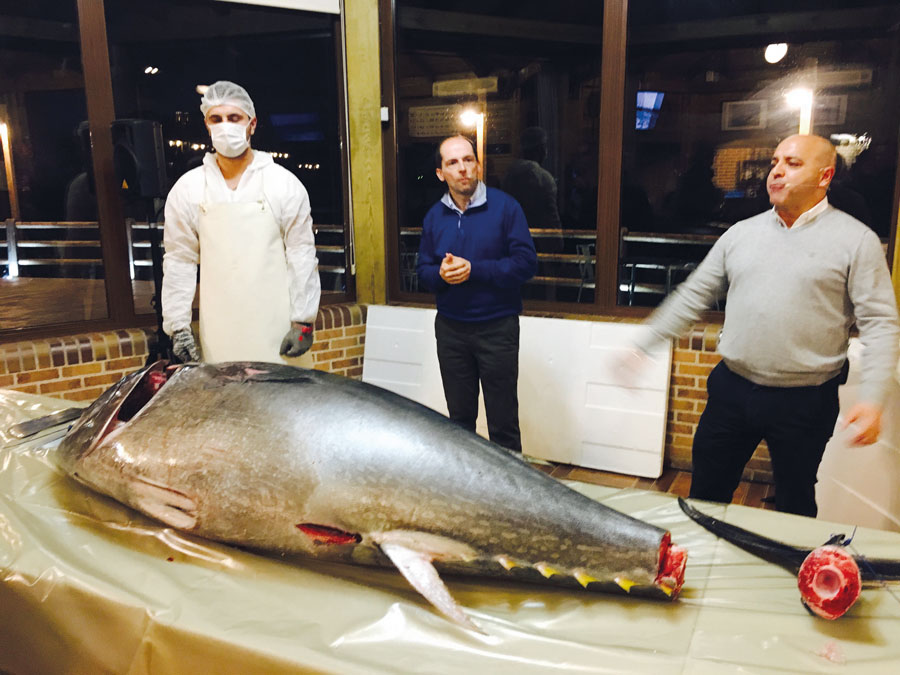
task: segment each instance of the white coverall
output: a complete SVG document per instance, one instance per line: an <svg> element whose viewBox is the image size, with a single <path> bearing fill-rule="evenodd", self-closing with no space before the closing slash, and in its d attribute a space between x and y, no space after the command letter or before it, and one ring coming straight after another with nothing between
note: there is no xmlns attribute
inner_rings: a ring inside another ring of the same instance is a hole
<svg viewBox="0 0 900 675"><path fill-rule="evenodd" d="M201 263L200 339L206 361L257 360L278 362L277 346L290 327L290 321L314 323L318 312L320 286L308 194L301 182L287 170L275 164L270 154L253 150L253 160L234 191L228 188L212 153L204 156L203 165L184 174L170 190L165 208L163 279L162 298L164 331L168 334L190 326L192 304L196 288L197 264ZM216 246L207 245L206 255L199 244L202 238ZM261 325L276 317L275 326ZM221 218L222 236L216 231ZM254 320L268 310L267 318Z"/></svg>

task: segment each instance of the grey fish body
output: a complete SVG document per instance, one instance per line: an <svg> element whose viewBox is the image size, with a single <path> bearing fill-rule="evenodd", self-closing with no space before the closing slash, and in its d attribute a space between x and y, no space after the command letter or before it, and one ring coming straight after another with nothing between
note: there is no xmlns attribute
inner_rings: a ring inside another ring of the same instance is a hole
<svg viewBox="0 0 900 675"><path fill-rule="evenodd" d="M395 566L444 613L448 610L412 577L433 567L444 571L630 591L660 597L674 597L683 579L684 553L670 545L667 531L609 509L567 487L490 442L454 424L438 413L380 388L322 372L261 363L204 364L176 369L156 394L148 383L152 378L165 379L163 362L126 377L97 400L67 435L59 449L64 470L91 487L168 524L200 536L247 547L360 564Z"/></svg>

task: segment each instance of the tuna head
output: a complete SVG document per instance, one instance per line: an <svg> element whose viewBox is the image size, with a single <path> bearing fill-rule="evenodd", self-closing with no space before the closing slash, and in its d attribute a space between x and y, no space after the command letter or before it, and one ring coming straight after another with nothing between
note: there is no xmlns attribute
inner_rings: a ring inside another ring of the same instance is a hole
<svg viewBox="0 0 900 675"><path fill-rule="evenodd" d="M166 381L166 362L157 362L122 378L99 397L84 411L78 420L69 430L57 452L59 465L69 474L77 477L77 468L82 459L95 450L100 443L108 434L124 424L150 400Z"/></svg>
<svg viewBox="0 0 900 675"><path fill-rule="evenodd" d="M202 536L243 546L364 565L393 565L444 614L460 624L473 627L440 580L439 572L482 575L667 598L675 597L682 584L686 555L670 542L668 532L598 504L433 411L380 388L330 374L270 364L233 363L169 368L157 363L123 380L96 401L61 444L67 470L88 485L172 526Z"/></svg>

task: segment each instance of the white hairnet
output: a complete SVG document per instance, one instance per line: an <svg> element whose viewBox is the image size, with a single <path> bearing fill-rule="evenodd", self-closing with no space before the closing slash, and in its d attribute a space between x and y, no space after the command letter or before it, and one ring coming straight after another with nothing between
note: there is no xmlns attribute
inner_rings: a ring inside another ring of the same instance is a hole
<svg viewBox="0 0 900 675"><path fill-rule="evenodd" d="M256 117L254 104L247 91L241 86L229 81L217 81L208 87L201 99L200 109L205 118L208 111L213 107L221 105L232 105L242 110L251 118Z"/></svg>

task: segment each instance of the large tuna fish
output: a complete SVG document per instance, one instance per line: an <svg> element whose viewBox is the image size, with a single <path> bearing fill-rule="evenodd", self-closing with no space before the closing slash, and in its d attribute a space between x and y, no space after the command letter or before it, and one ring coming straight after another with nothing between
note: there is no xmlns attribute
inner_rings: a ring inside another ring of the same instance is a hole
<svg viewBox="0 0 900 675"><path fill-rule="evenodd" d="M62 466L74 478L170 526L200 536L246 547L365 565L396 566L406 579L444 614L464 626L474 627L443 585L437 571L502 577L668 598L676 596L683 582L686 553L670 543L669 532L612 510L572 490L500 448L425 407L377 387L322 372L261 363L233 363L171 367L160 361L122 379L88 408L60 445Z"/></svg>

